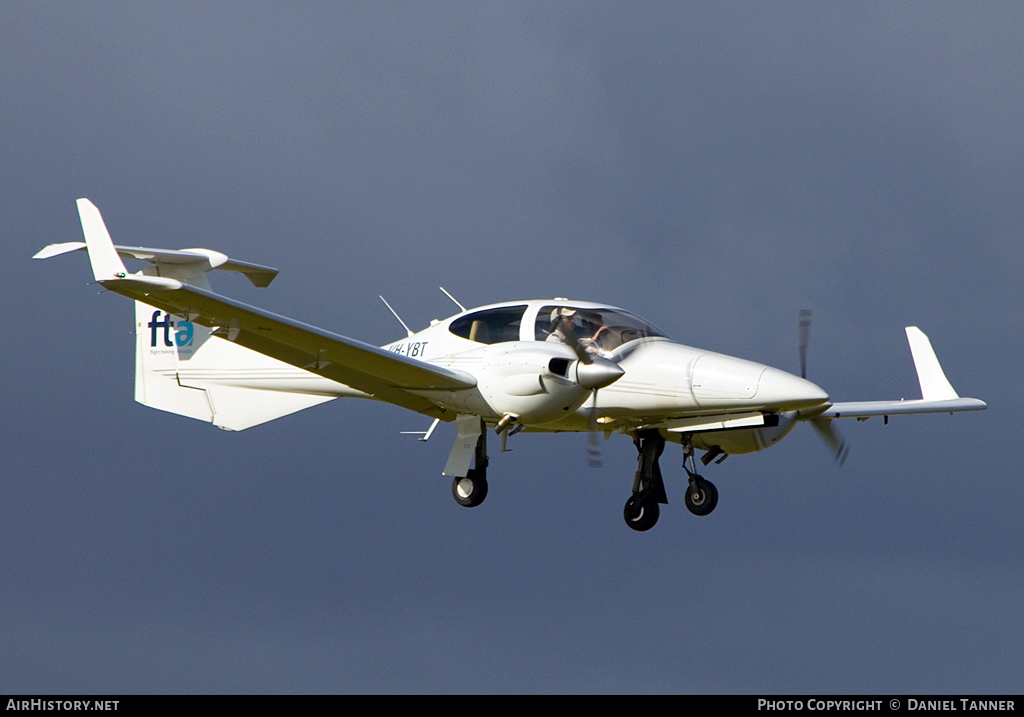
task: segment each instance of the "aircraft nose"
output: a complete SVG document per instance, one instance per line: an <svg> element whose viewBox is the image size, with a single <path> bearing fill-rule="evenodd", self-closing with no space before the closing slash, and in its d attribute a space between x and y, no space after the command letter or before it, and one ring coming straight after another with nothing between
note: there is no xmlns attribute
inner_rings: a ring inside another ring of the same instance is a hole
<svg viewBox="0 0 1024 717"><path fill-rule="evenodd" d="M772 368L767 368L760 377L756 397L758 402L783 410L795 410L819 405L828 401L829 397L825 391L815 384L807 380L786 372Z"/></svg>

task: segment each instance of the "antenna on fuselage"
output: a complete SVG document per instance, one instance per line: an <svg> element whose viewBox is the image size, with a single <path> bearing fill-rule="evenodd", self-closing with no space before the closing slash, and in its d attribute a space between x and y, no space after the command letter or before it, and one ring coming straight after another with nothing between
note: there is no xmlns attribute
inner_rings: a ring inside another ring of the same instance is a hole
<svg viewBox="0 0 1024 717"><path fill-rule="evenodd" d="M415 334L405 323L381 294L379 297L395 317L407 331L407 336L411 337Z"/></svg>
<svg viewBox="0 0 1024 717"><path fill-rule="evenodd" d="M441 291L459 307L461 311L465 312L466 308L457 300L443 287L439 287Z"/></svg>

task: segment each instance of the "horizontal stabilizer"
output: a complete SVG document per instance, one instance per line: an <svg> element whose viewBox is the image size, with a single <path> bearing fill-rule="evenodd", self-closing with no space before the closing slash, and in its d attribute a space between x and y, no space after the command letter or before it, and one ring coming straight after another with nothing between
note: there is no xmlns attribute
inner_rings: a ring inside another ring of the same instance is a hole
<svg viewBox="0 0 1024 717"><path fill-rule="evenodd" d="M35 254L32 259L45 259L60 255L74 251L82 251L86 250L86 243L77 241L75 242L70 242L49 244Z"/></svg>
<svg viewBox="0 0 1024 717"><path fill-rule="evenodd" d="M274 268L253 263L235 260L220 252L199 248L175 250L113 245L114 252L101 248L96 256L102 257L101 265L105 273L102 278L112 278L119 272L123 274L127 271L120 259L128 258L146 261L163 269L160 275L173 277L190 275L198 271L203 272L215 269L242 273L256 287L263 288L268 287L280 271ZM109 241L109 236L99 211L88 199L79 199L78 204L84 232L88 240L90 232ZM66 242L47 245L33 256L34 259L45 259L75 251L88 251L91 245L84 242ZM94 252L90 252L91 259L95 266Z"/></svg>

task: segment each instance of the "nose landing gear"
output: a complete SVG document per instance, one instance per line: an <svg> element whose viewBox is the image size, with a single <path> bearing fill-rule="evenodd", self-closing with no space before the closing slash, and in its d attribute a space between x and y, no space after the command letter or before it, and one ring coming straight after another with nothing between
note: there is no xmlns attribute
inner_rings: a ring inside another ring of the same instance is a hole
<svg viewBox="0 0 1024 717"><path fill-rule="evenodd" d="M689 434L684 434L682 443L684 456L683 467L688 476L689 482L685 498L686 507L693 514L699 516L705 516L711 513L717 505L718 499L718 492L714 484L696 473L693 445Z"/></svg>
<svg viewBox="0 0 1024 717"><path fill-rule="evenodd" d="M685 503L688 510L695 515L702 516L710 514L718 504L718 492L714 484L696 475L687 490L685 498Z"/></svg>

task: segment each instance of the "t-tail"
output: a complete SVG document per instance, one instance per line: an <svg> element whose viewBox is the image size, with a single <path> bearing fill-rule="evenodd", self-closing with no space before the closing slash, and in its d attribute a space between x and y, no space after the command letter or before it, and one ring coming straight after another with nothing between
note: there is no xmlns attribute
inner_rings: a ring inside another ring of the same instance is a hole
<svg viewBox="0 0 1024 717"><path fill-rule="evenodd" d="M323 403L339 396L338 385L321 377L233 343L233 326L208 328L193 322L198 316L172 315L139 301L135 301L136 346L135 375L135 399L143 405L208 422L227 430L242 430ZM73 251L88 251L96 281L130 276L122 259L145 260L145 267L135 275L159 277L210 290L209 273L217 269L243 273L256 287L267 287L278 273L274 268L229 259L225 254L207 249L170 250L114 245L98 209L87 199L78 199L78 208L86 241L48 245L33 257L41 260Z"/></svg>

